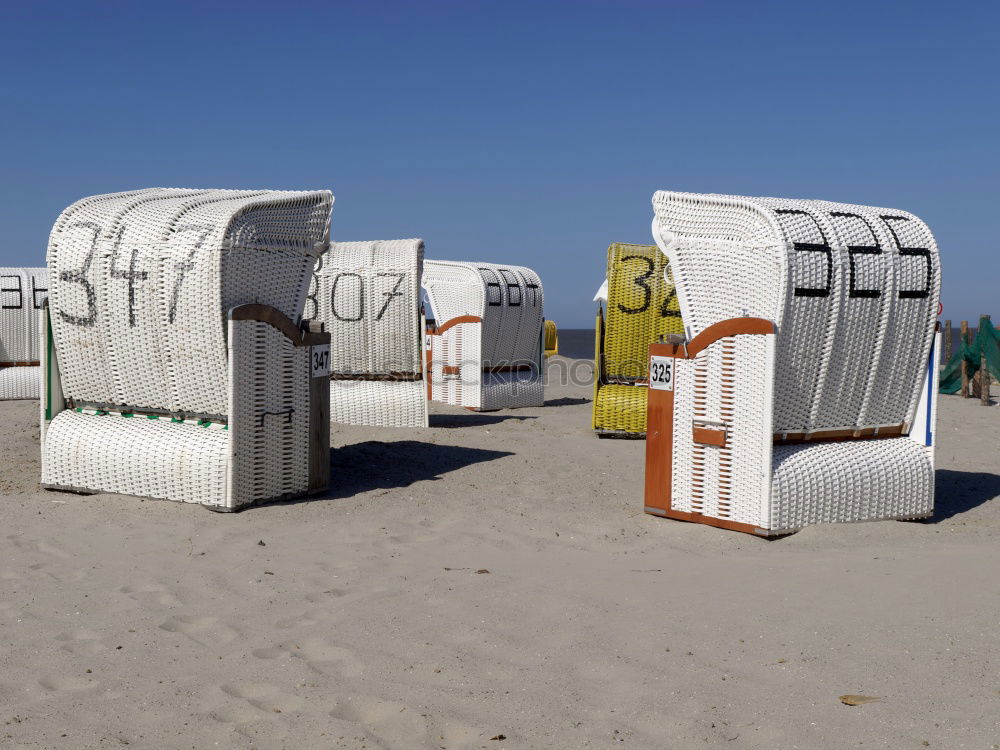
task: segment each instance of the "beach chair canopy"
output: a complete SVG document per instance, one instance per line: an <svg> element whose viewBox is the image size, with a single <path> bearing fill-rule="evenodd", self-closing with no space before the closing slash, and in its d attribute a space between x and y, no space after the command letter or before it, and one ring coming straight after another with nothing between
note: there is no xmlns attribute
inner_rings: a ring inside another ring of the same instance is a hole
<svg viewBox="0 0 1000 750"><path fill-rule="evenodd" d="M38 366L40 359L41 337L39 327L41 310L47 297L48 275L46 268L8 268L0 268L0 400L38 398Z"/></svg>
<svg viewBox="0 0 1000 750"><path fill-rule="evenodd" d="M614 243L608 248L605 290L606 314L603 305L598 313L595 334L595 386L592 425L602 436L642 437L646 429L646 382L648 375L648 346L666 335L683 332L678 302L666 257L656 246Z"/></svg>
<svg viewBox="0 0 1000 750"><path fill-rule="evenodd" d="M933 500L932 437L933 397L927 395L933 346L940 285L938 249L929 229L917 216L898 210L820 201L659 192L654 195L653 237L669 259L688 343L676 348L671 376L673 420L672 509L739 521L772 533L820 521L918 517L931 513ZM701 429L722 430L724 445L707 444L691 437ZM663 453L650 450L647 466L667 460ZM764 321L770 333L757 332L755 321Z"/></svg>
<svg viewBox="0 0 1000 750"><path fill-rule="evenodd" d="M538 406L544 403L542 379L544 310L542 281L535 272L526 267L481 263L426 261L424 269L423 283L434 312L437 328L432 340L432 366L437 365L432 382L432 397L456 405L486 410L523 406Z"/></svg>
<svg viewBox="0 0 1000 750"><path fill-rule="evenodd" d="M44 418L43 483L50 485L179 499L230 508L247 502L305 491L309 480L310 344L318 341L298 329L314 262L326 246L332 197L329 192L154 189L87 197L66 209L54 224L49 245L51 339L55 356L47 365L57 376L57 386L49 386Z"/></svg>
<svg viewBox="0 0 1000 750"><path fill-rule="evenodd" d="M425 244L419 239L333 243L317 263L306 305L306 316L322 322L331 336L331 421L340 423L379 426L427 426L427 397L424 377L423 334L420 288Z"/></svg>

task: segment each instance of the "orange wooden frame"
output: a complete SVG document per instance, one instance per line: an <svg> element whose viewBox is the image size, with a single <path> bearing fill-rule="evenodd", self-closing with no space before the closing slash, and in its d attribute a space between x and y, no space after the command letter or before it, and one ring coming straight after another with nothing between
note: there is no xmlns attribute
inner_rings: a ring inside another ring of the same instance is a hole
<svg viewBox="0 0 1000 750"><path fill-rule="evenodd" d="M438 326L426 325L425 336L439 336L451 328L463 323L482 323L482 318L474 315L462 315L451 319ZM427 397L428 401L432 400L432 385L433 339L432 337L425 353L427 390ZM461 367L445 365L443 369L443 374L448 375L458 374Z"/></svg>
<svg viewBox="0 0 1000 750"><path fill-rule="evenodd" d="M672 468L674 397L674 391L649 388L647 403L646 467L644 509L649 514L708 525L758 535L768 535L769 531L753 525L672 509ZM703 350L722 339L743 334L774 335L777 329L772 322L761 318L746 317L729 319L711 325L686 344L661 343L649 345L649 356L671 357L675 359L692 359ZM726 437L725 431L694 427L693 438L716 445L724 444Z"/></svg>

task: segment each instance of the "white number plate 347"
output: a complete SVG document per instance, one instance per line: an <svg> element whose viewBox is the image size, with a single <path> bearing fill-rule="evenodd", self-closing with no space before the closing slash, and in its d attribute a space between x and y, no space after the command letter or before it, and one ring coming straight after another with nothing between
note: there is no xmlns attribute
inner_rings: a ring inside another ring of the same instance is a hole
<svg viewBox="0 0 1000 750"><path fill-rule="evenodd" d="M330 356L329 345L316 345L311 347L311 373L312 377L328 377L330 374Z"/></svg>
<svg viewBox="0 0 1000 750"><path fill-rule="evenodd" d="M674 358L670 357L656 356L650 357L649 380L649 387L653 389L673 391L673 378Z"/></svg>

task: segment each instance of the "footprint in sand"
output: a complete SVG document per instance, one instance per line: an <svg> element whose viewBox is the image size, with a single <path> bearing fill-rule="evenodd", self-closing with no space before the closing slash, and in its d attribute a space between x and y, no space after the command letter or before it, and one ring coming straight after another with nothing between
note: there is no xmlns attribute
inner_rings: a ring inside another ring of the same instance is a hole
<svg viewBox="0 0 1000 750"><path fill-rule="evenodd" d="M28 539L24 538L19 535L8 535L7 538L13 545L19 549L30 551L37 551L47 555L61 559L70 559L70 555L56 546L45 540Z"/></svg>
<svg viewBox="0 0 1000 750"><path fill-rule="evenodd" d="M158 627L169 632L181 633L200 645L208 647L229 643L240 635L239 631L215 617L185 616L178 616L165 621Z"/></svg>
<svg viewBox="0 0 1000 750"><path fill-rule="evenodd" d="M52 692L80 692L96 688L100 685L97 681L81 677L61 676L44 676L37 681L45 689Z"/></svg>
<svg viewBox="0 0 1000 750"><path fill-rule="evenodd" d="M229 683L221 685L220 689L229 696L239 699L267 714L281 713L300 712L306 704L302 699L270 683L251 683Z"/></svg>
<svg viewBox="0 0 1000 750"><path fill-rule="evenodd" d="M483 747L483 739L488 739L491 735L464 725L449 722L442 726L438 726L435 731L441 740L440 745L446 747L450 750L463 750Z"/></svg>
<svg viewBox="0 0 1000 750"><path fill-rule="evenodd" d="M274 647L270 648L258 648L251 651L252 655L256 658L264 660L269 660L281 658L290 658L291 654L289 650L279 647Z"/></svg>
<svg viewBox="0 0 1000 750"><path fill-rule="evenodd" d="M320 621L316 618L316 613L311 611L307 611L298 615L278 620L275 624L278 628L285 629L290 629L301 626L311 626L316 624Z"/></svg>
<svg viewBox="0 0 1000 750"><path fill-rule="evenodd" d="M339 575L356 570L358 567L357 563L350 561L329 562L327 561L317 561L312 564L324 574L334 574Z"/></svg>
<svg viewBox="0 0 1000 750"><path fill-rule="evenodd" d="M11 705L23 694L23 687L5 683L0 683L0 704Z"/></svg>
<svg viewBox="0 0 1000 750"><path fill-rule="evenodd" d="M332 717L361 726L384 747L406 749L426 744L429 730L428 725L420 713L402 704L361 695L353 695L338 701L331 713Z"/></svg>
<svg viewBox="0 0 1000 750"><path fill-rule="evenodd" d="M48 555L62 559L69 559L71 555L44 540L37 541L37 550Z"/></svg>
<svg viewBox="0 0 1000 750"><path fill-rule="evenodd" d="M319 604L345 596L349 593L348 590L333 588L326 590L308 594L304 598L309 602L315 604Z"/></svg>
<svg viewBox="0 0 1000 750"><path fill-rule="evenodd" d="M332 645L322 639L314 638L299 642L299 648L292 650L293 655L304 660L309 667L320 673L333 676L352 677L360 675L364 671L364 666L357 658L353 650Z"/></svg>
<svg viewBox="0 0 1000 750"><path fill-rule="evenodd" d="M263 714L260 710L246 703L220 706L207 712L205 716L224 724L240 725L265 720L271 720L272 716ZM275 714L273 718L278 718Z"/></svg>
<svg viewBox="0 0 1000 750"><path fill-rule="evenodd" d="M180 600L166 587L156 584L140 584L120 587L119 591L144 607L155 605L163 607L173 607L181 604Z"/></svg>
<svg viewBox="0 0 1000 750"><path fill-rule="evenodd" d="M0 620L15 619L21 616L22 612L12 604L7 602L0 602Z"/></svg>
<svg viewBox="0 0 1000 750"><path fill-rule="evenodd" d="M63 642L61 649L73 654L83 656L93 655L107 650L107 646L100 641L100 634L94 631L80 629L60 633L55 636L56 640Z"/></svg>
<svg viewBox="0 0 1000 750"><path fill-rule="evenodd" d="M258 648L251 652L254 657L264 660L295 658L301 659L313 670L325 675L344 677L355 677L363 672L364 666L357 658L353 650L333 645L322 639L313 638L283 646Z"/></svg>
<svg viewBox="0 0 1000 750"><path fill-rule="evenodd" d="M341 598L362 595L369 598L387 591L389 587L383 586L368 586L352 591L347 589L337 588L326 589L322 591L315 592L305 595L305 599L312 604L320 605L333 602Z"/></svg>

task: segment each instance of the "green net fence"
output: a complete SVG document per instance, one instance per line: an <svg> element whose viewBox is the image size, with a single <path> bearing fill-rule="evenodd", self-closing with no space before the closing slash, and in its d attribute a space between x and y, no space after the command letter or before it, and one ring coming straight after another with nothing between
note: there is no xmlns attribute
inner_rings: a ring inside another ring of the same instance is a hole
<svg viewBox="0 0 1000 750"><path fill-rule="evenodd" d="M939 392L945 394L954 394L960 392L962 383L961 364L963 360L967 363L967 372L970 379L977 373L980 367L982 356L985 355L987 370L995 380L1000 380L1000 334L988 319L982 318L975 339L971 344L961 339L957 349L940 374Z"/></svg>

